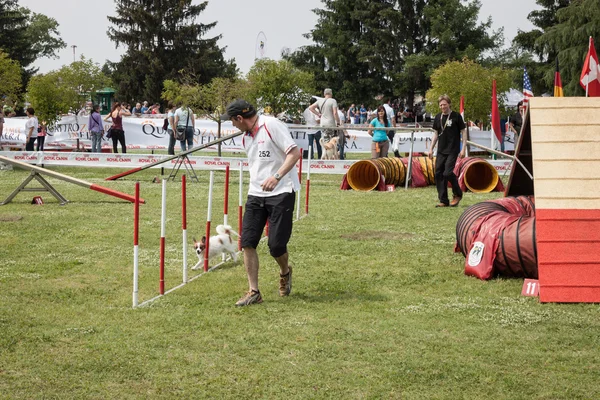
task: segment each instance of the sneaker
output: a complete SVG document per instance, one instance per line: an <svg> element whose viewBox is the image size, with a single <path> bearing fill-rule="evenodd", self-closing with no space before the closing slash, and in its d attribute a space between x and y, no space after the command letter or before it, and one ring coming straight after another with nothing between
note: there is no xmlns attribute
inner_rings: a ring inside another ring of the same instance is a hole
<svg viewBox="0 0 600 400"><path fill-rule="evenodd" d="M455 196L454 194L452 201L450 203L450 207L457 207L460 202L462 198L462 196Z"/></svg>
<svg viewBox="0 0 600 400"><path fill-rule="evenodd" d="M290 294L292 286L292 267L288 265L289 269L289 272L285 275L280 275L280 283L279 292L280 296L287 296Z"/></svg>
<svg viewBox="0 0 600 400"><path fill-rule="evenodd" d="M435 207L437 208L444 207L448 207L449 205L445 203L440 203L442 202L438 203Z"/></svg>
<svg viewBox="0 0 600 400"><path fill-rule="evenodd" d="M262 297L259 291L250 290L241 298L237 301L235 305L238 306L247 306L253 304L259 304L263 302Z"/></svg>

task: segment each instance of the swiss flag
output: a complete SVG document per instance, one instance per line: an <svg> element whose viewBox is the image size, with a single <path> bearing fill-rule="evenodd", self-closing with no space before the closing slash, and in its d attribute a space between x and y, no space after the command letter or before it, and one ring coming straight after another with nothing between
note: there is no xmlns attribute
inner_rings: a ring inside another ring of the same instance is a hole
<svg viewBox="0 0 600 400"><path fill-rule="evenodd" d="M600 96L600 68L598 62L598 58L595 49L592 36L590 37L589 50L585 60L582 72L580 78L580 84L586 91L586 96L596 97Z"/></svg>

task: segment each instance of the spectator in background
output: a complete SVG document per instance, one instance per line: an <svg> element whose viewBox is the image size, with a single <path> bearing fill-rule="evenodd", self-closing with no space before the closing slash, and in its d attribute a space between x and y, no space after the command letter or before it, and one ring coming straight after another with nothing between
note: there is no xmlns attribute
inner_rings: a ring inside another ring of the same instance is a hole
<svg viewBox="0 0 600 400"><path fill-rule="evenodd" d="M180 140L180 146L182 151L186 151L186 142L187 144L187 150L192 149L193 147L194 130L195 124L195 118L192 110L188 107L182 106L175 111L174 120L174 126L177 131L183 130L185 134L184 140Z"/></svg>
<svg viewBox="0 0 600 400"><path fill-rule="evenodd" d="M46 132L47 128L47 124L46 121L42 121L38 128L38 135L36 141L36 151L44 151L44 148L45 138L47 134Z"/></svg>
<svg viewBox="0 0 600 400"><path fill-rule="evenodd" d="M34 151L34 144L37 138L38 134L38 130L39 122L32 107L26 108L26 114L28 119L25 125L25 129L27 137L26 138L26 146L25 151Z"/></svg>
<svg viewBox="0 0 600 400"><path fill-rule="evenodd" d="M341 124L341 120L338 111L338 105L336 100L332 96L332 89L324 89L324 98L318 100L313 104L309 106L309 110L320 120L320 125L322 128L322 138L325 143L328 143L333 137L337 135L337 131L335 128Z"/></svg>
<svg viewBox="0 0 600 400"><path fill-rule="evenodd" d="M175 155L174 148L176 142L174 125L175 107L173 103L169 102L167 108L168 129L167 130L169 136L168 155Z"/></svg>
<svg viewBox="0 0 600 400"><path fill-rule="evenodd" d="M396 128L396 123L395 114L394 110L391 105L391 98L387 98L386 102L383 106L386 112L388 122L389 120L394 128L395 126ZM395 136L395 132L394 130L390 130L386 132L389 140L389 143L392 144ZM400 157L399 151L395 151L394 153L396 157Z"/></svg>
<svg viewBox="0 0 600 400"><path fill-rule="evenodd" d="M388 137L385 130L377 129L369 129L368 134L372 136L373 140L371 147L371 154L372 158L387 157L390 144ZM392 125L383 106L379 106L377 110L377 117L370 122L371 128L391 127Z"/></svg>
<svg viewBox="0 0 600 400"><path fill-rule="evenodd" d="M143 104L143 106L141 108L141 113L144 114L148 113L149 108L148 105L148 101L144 101Z"/></svg>
<svg viewBox="0 0 600 400"><path fill-rule="evenodd" d="M135 107L131 109L131 114L142 114L142 107L141 103L137 102Z"/></svg>
<svg viewBox="0 0 600 400"><path fill-rule="evenodd" d="M111 133L111 137L113 145L113 153L118 153L117 143L121 143L122 153L126 153L126 149L125 134L122 123L122 115L128 116L132 114L126 109L118 102L115 102L110 113L103 119L106 121L110 118L112 119L112 125L110 129Z"/></svg>
<svg viewBox="0 0 600 400"><path fill-rule="evenodd" d="M354 120L356 113L356 109L355 104L351 104L347 112L347 120L349 124L354 124Z"/></svg>
<svg viewBox="0 0 600 400"><path fill-rule="evenodd" d="M365 124L367 121L367 117L368 117L367 113L367 109L365 108L364 104L361 104L359 111L360 115L360 124Z"/></svg>
<svg viewBox="0 0 600 400"><path fill-rule="evenodd" d="M160 105L157 103L155 103L152 107L151 105L151 109L150 113L153 114L160 114Z"/></svg>
<svg viewBox="0 0 600 400"><path fill-rule="evenodd" d="M92 142L92 153L101 152L102 143L102 139L104 132L103 128L102 119L100 115L100 105L94 105L88 120L88 125Z"/></svg>
<svg viewBox="0 0 600 400"><path fill-rule="evenodd" d="M0 138L3 134L4 116L3 110L1 108L0 110Z"/></svg>
<svg viewBox="0 0 600 400"><path fill-rule="evenodd" d="M321 130L309 129L311 130L307 130L308 140L308 145L310 149L313 149L313 143L316 139L316 144L318 156L319 161L322 156L322 148L320 143L321 135ZM319 122L316 117L315 114L310 111L310 106L304 110L303 115L305 121L308 126L318 126ZM310 104L314 104L317 100L313 97Z"/></svg>
<svg viewBox="0 0 600 400"><path fill-rule="evenodd" d="M522 113L524 112L523 100L518 103L517 112L510 118L510 130L514 133L514 138L515 150L518 141L522 126L523 117Z"/></svg>

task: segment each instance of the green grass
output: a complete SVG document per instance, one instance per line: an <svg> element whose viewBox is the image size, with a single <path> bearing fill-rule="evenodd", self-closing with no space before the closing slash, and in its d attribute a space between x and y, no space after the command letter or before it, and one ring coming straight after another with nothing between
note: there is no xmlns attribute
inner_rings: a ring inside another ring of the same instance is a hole
<svg viewBox="0 0 600 400"><path fill-rule="evenodd" d="M141 309L131 309L132 271L132 204L66 183L48 179L71 203L62 207L46 192L44 206L29 205L33 193L20 194L11 204L0 207L0 397L8 399L284 398L297 399L592 399L600 397L599 375L600 367L600 307L589 304L540 304L537 299L520 297L522 280L496 279L485 282L463 275L464 257L453 252L456 221L467 206L501 195L468 193L458 208L435 209L435 187L388 193L339 191L340 176L312 174L310 215L295 223L289 252L295 267L293 292L289 298L277 297L278 271L264 242L259 247L263 304L240 309L232 306L248 287L243 266L231 262ZM57 171L132 194L134 179L140 179L146 204L141 207L140 260L140 301L157 295L161 185L149 183L157 171L145 171L113 183L102 179L121 170L61 168ZM166 280L168 289L181 281L181 228L179 182L169 183ZM206 214L208 173L201 172L201 184L188 184L189 236L202 236ZM17 171L0 171L0 200L5 198L29 173ZM223 176L217 173L213 226L221 221ZM232 173L231 220L237 221L237 173ZM190 264L197 260L190 247Z"/></svg>

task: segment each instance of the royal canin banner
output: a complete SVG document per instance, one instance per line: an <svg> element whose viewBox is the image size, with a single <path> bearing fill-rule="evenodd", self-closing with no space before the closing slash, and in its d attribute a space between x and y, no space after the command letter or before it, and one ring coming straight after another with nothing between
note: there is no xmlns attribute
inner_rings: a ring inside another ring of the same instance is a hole
<svg viewBox="0 0 600 400"><path fill-rule="evenodd" d="M169 140L167 132L162 129L163 121L163 116L150 116L146 117L123 117L123 124L128 150L167 150ZM56 151L77 149L78 143L80 148L91 150L91 140L87 125L88 121L88 116L64 116L53 128L48 131L44 147L46 151ZM4 129L0 138L0 148L24 148L26 140L25 125L27 118L5 118ZM358 130L350 125L346 130L350 137L346 144L346 152L363 152L370 153L372 140L366 130ZM196 119L195 128L194 145L198 146L216 140L218 133L218 126L215 121L203 119ZM411 132L397 131L390 150L409 153L411 145ZM413 152L426 152L430 148L432 132L414 132ZM490 131L483 131L471 130L469 134L471 141L487 147L491 147ZM295 125L290 131L299 148L308 149L308 140L306 130ZM222 151L243 151L241 137L222 142ZM221 136L230 135L237 131L229 120L221 124ZM511 132L505 142L505 150L510 151L514 149L514 139ZM112 149L112 143L110 139L103 138L102 147L107 150ZM112 126L109 122L104 122L105 132ZM208 146L207 151L215 151L217 146ZM476 147L471 147L469 151L480 151ZM178 142L175 150L179 149Z"/></svg>
<svg viewBox="0 0 600 400"><path fill-rule="evenodd" d="M108 167L112 168L117 167L132 169L153 163L168 157L167 155L122 154L102 153L70 152L39 152L5 151L0 153L0 155L8 158L27 163L48 166ZM185 162L195 170L224 170L228 165L233 172L239 169L241 163L244 171L248 171L247 158L215 157L204 157L188 156L189 161ZM352 164L359 160L310 160L310 173L337 174L345 174ZM500 173L506 172L510 169L511 161L507 160L487 160ZM155 166L156 170L163 167L171 170L176 164L177 158L163 164ZM308 170L309 161L304 158L302 170L305 174Z"/></svg>

